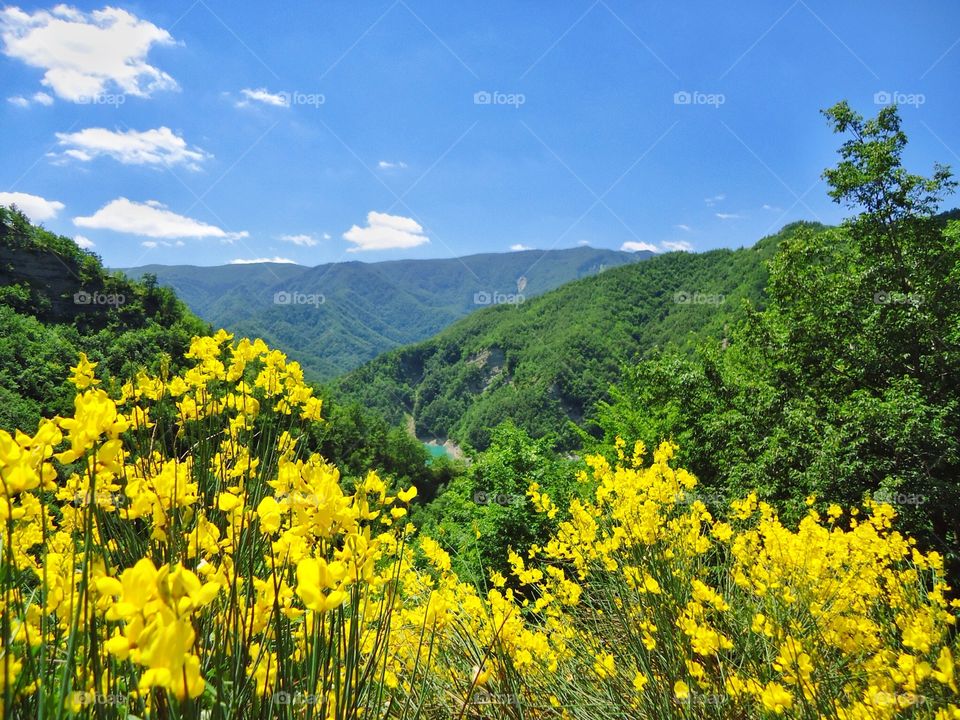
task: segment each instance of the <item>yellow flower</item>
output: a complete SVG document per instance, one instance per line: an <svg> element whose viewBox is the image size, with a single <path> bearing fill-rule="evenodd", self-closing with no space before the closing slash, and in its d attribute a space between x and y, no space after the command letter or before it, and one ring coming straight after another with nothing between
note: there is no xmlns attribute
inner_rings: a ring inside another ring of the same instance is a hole
<svg viewBox="0 0 960 720"><path fill-rule="evenodd" d="M297 564L297 593L303 600L307 608L315 612L324 613L342 605L348 598L348 594L340 589L346 573L346 567L339 561L329 563L322 558L306 558Z"/></svg>
<svg viewBox="0 0 960 720"><path fill-rule="evenodd" d="M777 714L781 714L786 710L791 708L793 704L793 697L783 686L776 682L770 681L764 688L761 695L761 700L765 708Z"/></svg>
<svg viewBox="0 0 960 720"><path fill-rule="evenodd" d="M407 490L397 492L397 497L401 502L405 503L409 503L418 493L416 486L411 485Z"/></svg>
<svg viewBox="0 0 960 720"><path fill-rule="evenodd" d="M688 685L683 680L678 680L674 685L673 691L675 696L678 700L683 701L689 697L690 693Z"/></svg>
<svg viewBox="0 0 960 720"><path fill-rule="evenodd" d="M96 379L94 375L94 371L98 363L93 363L89 361L85 353L81 352L79 358L77 366L71 367L72 375L69 381L76 386L78 390L86 390L88 387L100 384L100 380Z"/></svg>
<svg viewBox="0 0 960 720"><path fill-rule="evenodd" d="M267 495L260 503L257 508L257 514L260 520L260 525L263 530L268 533L274 533L279 529L281 521L281 507L273 497Z"/></svg>

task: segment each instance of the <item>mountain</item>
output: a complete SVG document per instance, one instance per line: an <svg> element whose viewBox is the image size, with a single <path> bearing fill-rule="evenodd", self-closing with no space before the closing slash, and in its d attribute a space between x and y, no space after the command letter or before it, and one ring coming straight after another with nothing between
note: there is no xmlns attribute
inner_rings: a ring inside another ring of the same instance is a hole
<svg viewBox="0 0 960 720"><path fill-rule="evenodd" d="M722 338L725 326L743 313L742 300L761 303L767 276L766 263L774 254L780 241L803 225L798 222L748 248L716 250L700 254L675 252L573 282L521 304L489 308L468 316L427 341L386 354L345 376L337 385L340 392L382 412L396 422L411 415L418 437L448 439L483 449L489 441L489 430L508 418L535 436L558 435L560 447L574 448L577 438L568 421L580 422L618 377L623 365L667 346L689 347L703 338Z"/></svg>
<svg viewBox="0 0 960 720"><path fill-rule="evenodd" d="M518 303L576 279L648 258L651 252L631 253L580 247L571 249L484 254L448 259L332 263L313 267L272 263L210 267L150 265L123 270L131 277L155 276L160 284L171 287L195 313L212 324L243 335L261 337L273 346L279 347L301 363L309 376L321 381L350 370L388 350L428 338L468 314L486 305Z"/></svg>
<svg viewBox="0 0 960 720"><path fill-rule="evenodd" d="M34 429L40 417L65 413L70 410L74 391L66 379L80 352L86 352L90 360L98 363L97 374L108 383L111 377L130 377L140 367L151 368L183 356L193 335L207 333L208 326L190 313L169 289L159 287L151 282L135 282L119 273L109 273L95 254L80 249L72 240L35 226L17 209L0 206L0 409L0 428Z"/></svg>

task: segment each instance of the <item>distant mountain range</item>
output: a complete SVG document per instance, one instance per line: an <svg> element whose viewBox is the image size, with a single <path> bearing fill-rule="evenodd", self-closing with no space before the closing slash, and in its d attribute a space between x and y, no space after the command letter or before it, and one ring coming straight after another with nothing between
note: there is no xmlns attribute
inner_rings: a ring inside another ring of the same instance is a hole
<svg viewBox="0 0 960 720"><path fill-rule="evenodd" d="M618 379L623 366L660 348L689 348L709 338L721 340L728 326L743 317L743 300L762 305L769 261L780 243L804 224L795 223L747 248L696 253L674 252L567 284L522 304L489 309L466 317L424 342L386 353L338 381L340 393L386 415L394 423L412 419L418 437L448 440L482 449L489 443L489 430L509 419L535 436L553 435L559 448L573 448L579 442L570 422L580 424Z"/></svg>
<svg viewBox="0 0 960 720"><path fill-rule="evenodd" d="M243 336L260 337L300 362L311 379L326 380L353 369L387 351L428 338L473 311L494 305L515 305L574 280L651 257L649 252L631 253L586 247L568 249L481 254L452 259L402 260L373 263L345 262L308 267L294 264L263 263L209 267L151 265L122 269L132 279L154 274L160 284L172 288L194 313L212 324Z"/></svg>

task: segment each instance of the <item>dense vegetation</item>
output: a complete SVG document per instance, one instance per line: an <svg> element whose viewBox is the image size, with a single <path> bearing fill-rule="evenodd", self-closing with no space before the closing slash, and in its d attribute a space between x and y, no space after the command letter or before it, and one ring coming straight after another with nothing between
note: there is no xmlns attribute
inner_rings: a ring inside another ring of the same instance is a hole
<svg viewBox="0 0 960 720"><path fill-rule="evenodd" d="M198 719L434 720L790 717L883 720L900 716L944 720L959 715L956 657L960 650L941 557L892 529L893 507L867 502L862 509L812 503L796 531L782 525L774 508L751 494L714 516L696 499L697 479L675 463L676 446L664 442L650 456L641 442L628 451L621 439L607 450L618 458L586 457L586 469L566 479L577 491L564 507L534 482L525 491L546 541L504 554L506 573L493 571L478 584L459 578L449 554L406 520L417 488L390 485L373 471L352 483L301 442L322 408L297 365L259 341L235 341L224 331L192 340L181 375L141 375L112 394L102 389L96 366L81 354L70 378L76 389L74 414L42 422L34 434L0 432L1 713L17 720L64 717ZM511 462L524 462L524 445L503 437ZM483 460L492 476L511 476L495 456Z"/></svg>
<svg viewBox="0 0 960 720"><path fill-rule="evenodd" d="M99 362L105 378L128 377L139 368L157 371L162 364L183 356L192 336L206 331L208 326L191 314L169 289L160 287L150 275L135 283L119 273L106 272L97 256L81 249L70 239L31 225L25 216L15 208L0 207L0 351L0 428L34 428L41 417L69 411L74 393L66 378L70 366L80 351Z"/></svg>
<svg viewBox="0 0 960 720"><path fill-rule="evenodd" d="M934 216L938 200L955 186L947 170L939 165L929 179L908 173L900 163L906 140L895 109L884 109L876 119L865 120L843 103L826 113L835 130L853 136L841 147L841 163L825 173L833 199L860 211L839 229L804 229L783 241L771 267L766 309L749 313L731 332L729 344L703 344L692 358L669 352L628 369L626 381L597 415L607 439L620 435L648 441L674 437L683 449L682 461L722 499L754 488L795 519L805 512L804 498L812 494L843 503L858 503L867 491L894 503L915 536L956 560L960 539L960 384L960 225L953 214Z"/></svg>
<svg viewBox="0 0 960 720"><path fill-rule="evenodd" d="M492 308L470 316L423 343L388 353L345 377L338 386L345 393L399 421L406 412L413 416L419 436L455 439L459 443L481 449L489 444L490 429L507 419L536 437L549 437L559 450L577 447L580 438L570 421L581 422L620 376L622 367L665 347L692 348L703 336L721 339L732 321L741 314L743 301L761 302L767 277L766 262L773 257L780 242L807 227L796 223L746 249L713 251L700 254L674 252L636 264L608 270L601 275L574 282L521 305Z"/></svg>
<svg viewBox="0 0 960 720"><path fill-rule="evenodd" d="M631 253L580 247L571 249L474 255L456 259L406 260L374 263L342 262L311 267L272 263L205 268L190 266L148 266L126 270L133 277L154 273L161 283L174 289L193 311L213 325L252 337L260 337L283 349L303 366L309 380L327 380L354 368L388 350L427 338L487 303L511 303L533 297L572 280L649 257L649 252Z"/></svg>

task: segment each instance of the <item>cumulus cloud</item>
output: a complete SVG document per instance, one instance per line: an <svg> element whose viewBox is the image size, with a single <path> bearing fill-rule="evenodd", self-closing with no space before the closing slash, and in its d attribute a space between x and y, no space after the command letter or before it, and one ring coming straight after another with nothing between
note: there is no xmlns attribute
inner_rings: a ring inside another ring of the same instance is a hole
<svg viewBox="0 0 960 720"><path fill-rule="evenodd" d="M88 13L66 5L58 5L51 10L24 11L17 7L8 7L0 11L0 39L3 45L3 53L43 72L42 84L62 99L74 102L89 102L109 91L146 98L158 90L177 89L177 84L171 76L148 63L147 57L153 45L169 45L174 43L172 36L165 30L122 9L110 7Z"/></svg>
<svg viewBox="0 0 960 720"><path fill-rule="evenodd" d="M510 246L510 250L515 252L520 251L533 250L534 248L530 246L521 243L517 243Z"/></svg>
<svg viewBox="0 0 960 720"><path fill-rule="evenodd" d="M423 234L423 228L414 219L372 211L367 214L367 227L353 225L342 237L356 246L349 248L347 252L409 248L429 243L429 238Z"/></svg>
<svg viewBox="0 0 960 720"><path fill-rule="evenodd" d="M121 197L110 202L91 216L73 218L75 226L92 229L102 229L159 239L198 238L215 238L228 242L249 236L248 232L228 232L218 227L173 212L157 201L137 202Z"/></svg>
<svg viewBox="0 0 960 720"><path fill-rule="evenodd" d="M113 131L103 128L88 128L72 133L57 133L58 144L65 149L62 155L84 162L100 157L108 157L127 165L148 165L170 167L181 165L191 169L199 169L200 163L212 156L200 149L189 147L186 141L166 126L140 132L135 130Z"/></svg>
<svg viewBox="0 0 960 720"><path fill-rule="evenodd" d="M274 257L272 258L261 258L247 259L239 258L229 261L229 264L234 265L256 264L263 263L297 264L295 261L287 258L279 257Z"/></svg>
<svg viewBox="0 0 960 720"><path fill-rule="evenodd" d="M88 250L95 247L95 243L84 236L80 235L76 235L74 238L75 243L82 249Z"/></svg>
<svg viewBox="0 0 960 720"><path fill-rule="evenodd" d="M27 108L33 104L37 104L45 106L49 106L53 104L54 100L50 95L42 91L38 91L29 98L21 96L15 96L7 98L8 102L22 108Z"/></svg>
<svg viewBox="0 0 960 720"><path fill-rule="evenodd" d="M235 104L239 107L245 107L254 102L277 107L289 107L290 101L288 94L283 92L277 93L271 92L264 88L252 89L245 88L241 90L241 94L244 97Z"/></svg>
<svg viewBox="0 0 960 720"><path fill-rule="evenodd" d="M680 251L689 252L693 250L692 246L689 242L680 240L681 241L665 241L661 243L662 246L665 251Z"/></svg>
<svg viewBox="0 0 960 720"><path fill-rule="evenodd" d="M307 247L312 247L318 244L318 240L310 234L296 234L294 235L281 235L279 239L284 242L291 243L298 246Z"/></svg>
<svg viewBox="0 0 960 720"><path fill-rule="evenodd" d="M19 192L0 192L0 205L15 205L28 217L35 222L39 222L55 218L60 210L64 209L65 205L58 201L48 200L40 196Z"/></svg>
<svg viewBox="0 0 960 720"><path fill-rule="evenodd" d="M655 252L653 253L659 252L658 248L650 243L634 241L627 241L622 244L620 248L621 251L633 252L644 251Z"/></svg>
<svg viewBox="0 0 960 720"><path fill-rule="evenodd" d="M378 161L378 167L385 170L394 169L403 169L407 167L406 163L401 161L394 162L383 160Z"/></svg>

